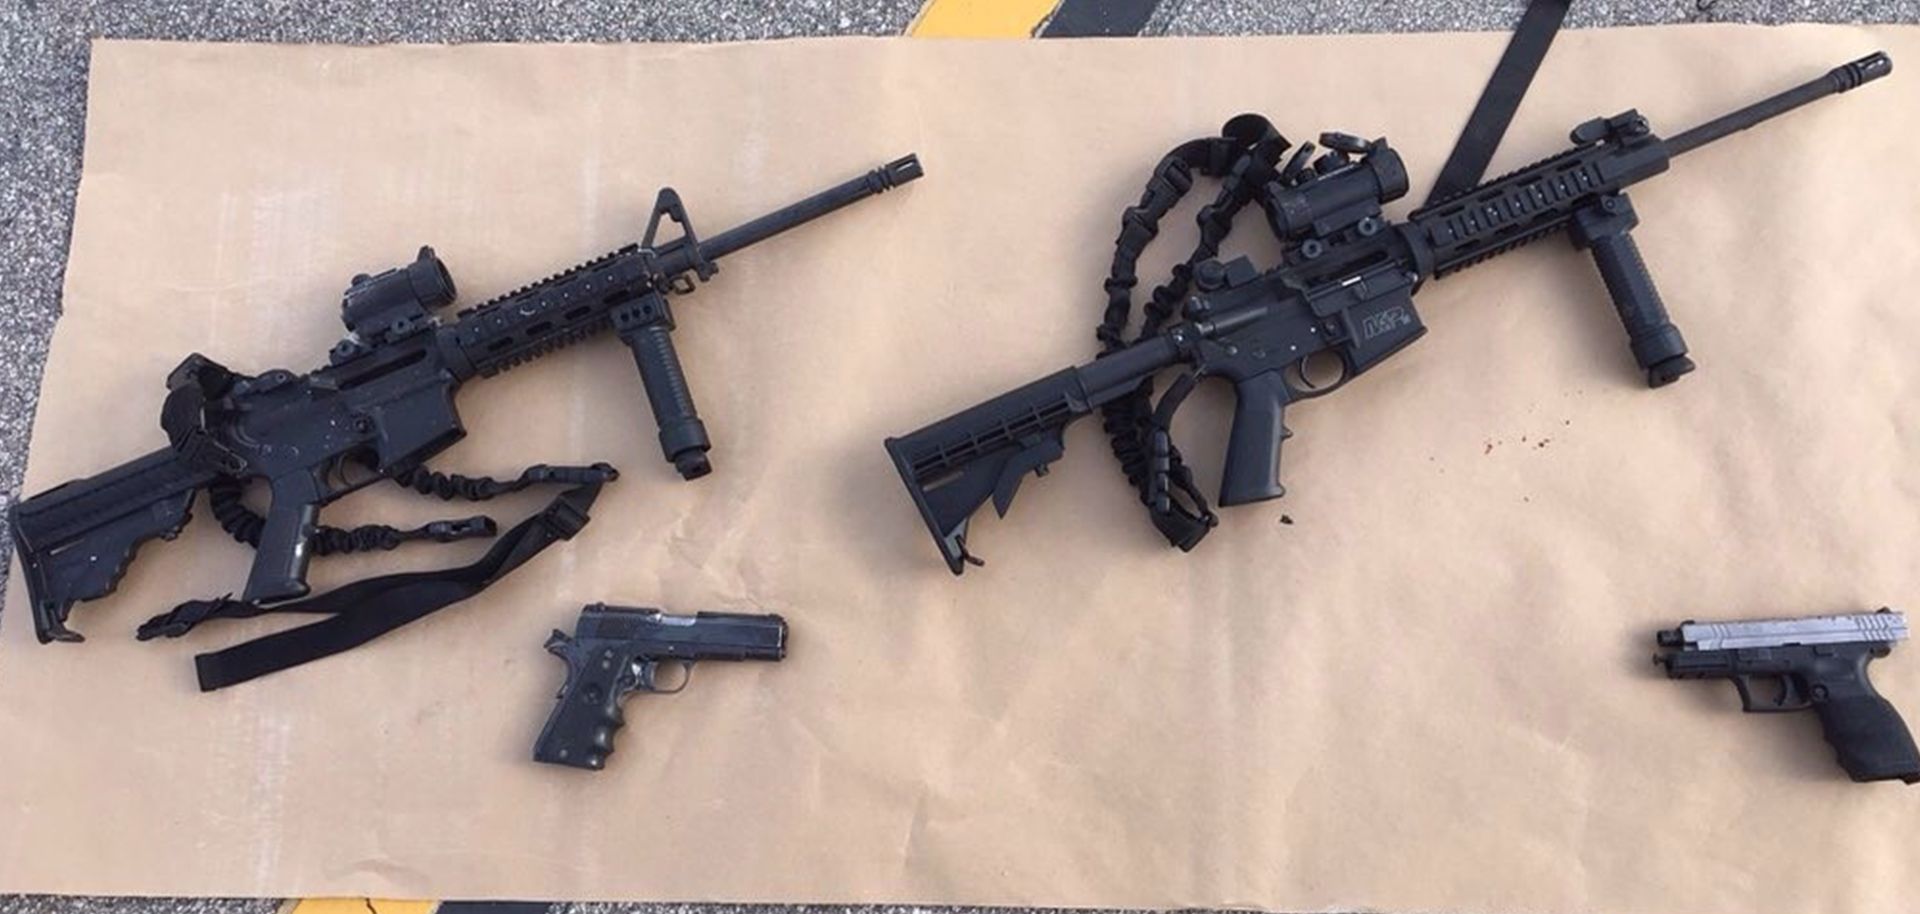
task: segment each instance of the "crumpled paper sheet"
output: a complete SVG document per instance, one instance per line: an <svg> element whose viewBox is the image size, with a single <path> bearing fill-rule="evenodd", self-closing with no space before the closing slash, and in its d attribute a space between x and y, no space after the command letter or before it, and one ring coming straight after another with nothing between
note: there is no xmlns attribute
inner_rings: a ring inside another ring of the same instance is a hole
<svg viewBox="0 0 1920 914"><path fill-rule="evenodd" d="M136 645L130 633L150 613L239 586L249 558L203 514L177 542L148 545L117 593L74 613L87 644L36 646L15 574L0 642L0 890L29 892L854 901L1505 911L1897 912L1920 896L1920 791L1846 783L1811 717L1743 717L1728 685L1667 683L1648 660L1654 630L1684 619L1852 611L1920 597L1919 397L1920 95L1909 72L1690 155L1637 191L1641 244L1702 369L1669 390L1643 388L1592 265L1557 239L1435 284L1418 298L1432 333L1337 396L1292 410L1283 501L1233 510L1191 556L1165 548L1113 466L1095 422L1075 426L1052 476L1027 482L1007 519L980 518L972 543L990 564L955 581L938 560L879 443L1090 354L1111 237L1158 156L1244 110L1267 112L1296 140L1330 128L1392 137L1423 196L1504 42L1502 35L1007 43L829 41L727 46L367 48L101 43L95 51L87 160L65 302L38 416L29 492L154 448L164 373L192 350L245 370L313 367L340 332L334 303L346 280L436 244L471 303L636 238L659 183L680 188L699 227L711 233L911 150L925 157L927 179L739 255L680 309L679 345L717 444L714 476L687 485L661 461L629 354L607 338L469 387L459 402L472 432L441 468L507 474L532 461L619 463L590 528L482 596L349 653L212 695L195 692L190 657L287 623L210 624L183 641ZM1504 146L1497 169L1559 151L1571 125L1637 105L1668 135L1881 47L1920 62L1914 29L1681 27L1563 34ZM609 770L597 775L531 764L528 750L563 675L540 642L589 601L785 613L794 629L786 663L703 667L679 697L634 697ZM316 562L315 585L471 559L482 543ZM1216 483L1228 397L1214 390L1183 412L1177 431L1207 486ZM338 504L334 523L463 514L383 487ZM1920 651L1908 645L1874 667L1883 693L1920 719ZM1159 265L1190 246L1190 206L1169 226ZM509 522L546 498L531 493L490 507Z"/></svg>

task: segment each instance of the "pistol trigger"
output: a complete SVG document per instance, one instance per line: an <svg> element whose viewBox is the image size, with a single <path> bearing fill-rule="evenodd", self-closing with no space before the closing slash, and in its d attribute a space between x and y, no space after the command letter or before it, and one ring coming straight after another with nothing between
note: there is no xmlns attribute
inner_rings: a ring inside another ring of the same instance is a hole
<svg viewBox="0 0 1920 914"><path fill-rule="evenodd" d="M634 665L636 680L631 690L659 694L675 694L683 690L690 679L693 665L692 660L677 658L662 660L637 660ZM682 674L671 688L662 688L658 671L663 664L671 664L679 668Z"/></svg>
<svg viewBox="0 0 1920 914"><path fill-rule="evenodd" d="M1810 705L1794 676L1785 674L1741 674L1733 680L1741 695L1743 711L1750 713L1776 713L1802 710ZM1769 679L1777 682L1773 695L1763 701L1756 699L1756 682L1761 679Z"/></svg>
<svg viewBox="0 0 1920 914"><path fill-rule="evenodd" d="M1732 681L1736 688L1741 702L1743 712L1754 713L1762 710L1755 705L1753 698L1752 679L1751 675L1741 674L1732 677Z"/></svg>
<svg viewBox="0 0 1920 914"><path fill-rule="evenodd" d="M1780 711L1798 710L1809 707L1811 703L1797 676L1789 675L1778 676L1780 683L1779 692L1774 701L1774 709Z"/></svg>
<svg viewBox="0 0 1920 914"><path fill-rule="evenodd" d="M694 665L693 660L683 659L676 659L661 662L677 665L681 672L678 682L671 688L659 688L657 679L653 691L660 694L672 695L684 690L690 681Z"/></svg>

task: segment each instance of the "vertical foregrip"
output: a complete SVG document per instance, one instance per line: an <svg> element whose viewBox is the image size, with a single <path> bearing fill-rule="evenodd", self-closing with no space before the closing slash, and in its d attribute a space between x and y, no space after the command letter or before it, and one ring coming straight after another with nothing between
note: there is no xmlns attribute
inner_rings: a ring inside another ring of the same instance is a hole
<svg viewBox="0 0 1920 914"><path fill-rule="evenodd" d="M1657 388L1673 382L1694 369L1684 338L1671 319L1630 232L1637 224L1637 217L1626 194L1607 194L1574 212L1570 230L1575 247L1588 248L1629 339L1632 354L1645 375L1649 387Z"/></svg>
<svg viewBox="0 0 1920 914"><path fill-rule="evenodd" d="M706 452L712 447L706 429L699 417L667 323L650 323L621 331L621 338L633 352L658 429L658 436L664 457L673 464L684 479L695 479L708 474L712 469Z"/></svg>
<svg viewBox="0 0 1920 914"><path fill-rule="evenodd" d="M1626 233L1594 239L1591 253L1629 339L1632 353L1647 377L1649 387L1659 387L1674 381L1694 368L1683 337L1671 319L1633 238Z"/></svg>

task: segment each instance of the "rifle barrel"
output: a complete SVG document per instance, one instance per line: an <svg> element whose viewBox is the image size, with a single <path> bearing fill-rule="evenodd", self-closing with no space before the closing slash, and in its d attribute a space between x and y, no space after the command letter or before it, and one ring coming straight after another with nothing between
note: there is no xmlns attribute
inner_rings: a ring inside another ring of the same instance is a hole
<svg viewBox="0 0 1920 914"><path fill-rule="evenodd" d="M1844 92L1892 73L1892 59L1884 52L1876 52L1858 60L1835 68L1825 75L1674 136L1666 142L1670 155L1677 156L1825 97Z"/></svg>
<svg viewBox="0 0 1920 914"><path fill-rule="evenodd" d="M908 155L858 177L723 232L700 241L700 254L706 261L715 261L736 251L922 176L922 167L916 155ZM684 250L661 251L661 272L672 275L690 268L692 263L681 264L677 260L686 259Z"/></svg>

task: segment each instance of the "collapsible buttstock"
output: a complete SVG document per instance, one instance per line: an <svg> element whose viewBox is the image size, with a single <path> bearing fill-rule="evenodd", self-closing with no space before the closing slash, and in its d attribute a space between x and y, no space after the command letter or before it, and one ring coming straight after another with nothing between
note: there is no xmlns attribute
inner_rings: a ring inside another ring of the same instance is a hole
<svg viewBox="0 0 1920 914"><path fill-rule="evenodd" d="M1004 517L1026 473L1044 475L1048 465L1062 456L1064 427L1091 411L1078 369L1069 368L900 438L886 439L886 448L953 574L961 574L967 562L979 563L966 549L967 527L972 514L991 499L998 513Z"/></svg>
<svg viewBox="0 0 1920 914"><path fill-rule="evenodd" d="M196 491L214 478L214 473L187 465L168 447L93 477L72 481L15 504L9 513L11 533L26 581L38 641L83 641L82 636L64 625L74 603L101 598L114 590L140 545L154 538L172 539L187 524Z"/></svg>

